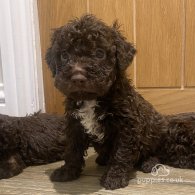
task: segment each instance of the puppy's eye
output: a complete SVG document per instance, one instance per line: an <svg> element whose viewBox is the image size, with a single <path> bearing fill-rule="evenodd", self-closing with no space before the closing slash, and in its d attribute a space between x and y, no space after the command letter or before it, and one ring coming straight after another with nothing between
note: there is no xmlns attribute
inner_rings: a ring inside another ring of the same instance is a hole
<svg viewBox="0 0 195 195"><path fill-rule="evenodd" d="M61 60L67 62L69 59L69 54L66 52L62 52L61 55Z"/></svg>
<svg viewBox="0 0 195 195"><path fill-rule="evenodd" d="M100 49L97 49L95 53L95 56L100 59L103 59L105 56L105 54L104 50Z"/></svg>

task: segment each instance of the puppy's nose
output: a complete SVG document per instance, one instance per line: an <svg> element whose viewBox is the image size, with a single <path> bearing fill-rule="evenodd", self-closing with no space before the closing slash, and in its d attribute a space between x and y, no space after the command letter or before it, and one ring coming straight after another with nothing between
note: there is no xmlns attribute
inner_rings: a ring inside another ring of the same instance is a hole
<svg viewBox="0 0 195 195"><path fill-rule="evenodd" d="M78 86L84 85L85 84L87 79L84 75L80 74L75 74L77 75L73 75L71 78L72 83Z"/></svg>

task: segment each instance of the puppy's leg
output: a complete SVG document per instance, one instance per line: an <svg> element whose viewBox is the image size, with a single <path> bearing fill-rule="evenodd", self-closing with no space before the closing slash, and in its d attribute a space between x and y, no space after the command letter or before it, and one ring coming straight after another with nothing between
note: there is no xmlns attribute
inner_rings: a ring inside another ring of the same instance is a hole
<svg viewBox="0 0 195 195"><path fill-rule="evenodd" d="M95 161L98 165L102 166L106 166L108 162L109 158L109 153L107 152L103 149L104 150L99 153L98 152L98 156Z"/></svg>
<svg viewBox="0 0 195 195"><path fill-rule="evenodd" d="M25 167L25 164L21 158L19 154L5 154L7 155L3 155L0 161L0 179L10 178L16 175L17 175L22 172Z"/></svg>
<svg viewBox="0 0 195 195"><path fill-rule="evenodd" d="M85 150L87 149L88 145L88 140L83 128L80 124L76 119L70 118L67 122L66 133L67 131L67 137L65 149L65 164L61 167L55 170L49 178L53 181L57 181L61 182L66 181L70 181L78 178L85 164L84 160Z"/></svg>
<svg viewBox="0 0 195 195"><path fill-rule="evenodd" d="M96 163L101 166L104 166L108 164L109 159L112 146L112 144L111 146L112 141L107 141L106 143L102 145L98 143L93 143L94 148L97 153L98 153L98 157L96 159Z"/></svg>
<svg viewBox="0 0 195 195"><path fill-rule="evenodd" d="M125 134L123 135L118 137L116 141L115 149L116 150L112 152L112 155L109 160L107 169L106 171L100 180L100 184L107 189L111 189L111 190L124 187L127 186L130 178L130 173L134 173L134 165L137 160L138 160L139 154L138 146L135 144L138 144L136 138L136 136L131 138L132 143L129 142L131 141L127 141L126 136L129 136Z"/></svg>

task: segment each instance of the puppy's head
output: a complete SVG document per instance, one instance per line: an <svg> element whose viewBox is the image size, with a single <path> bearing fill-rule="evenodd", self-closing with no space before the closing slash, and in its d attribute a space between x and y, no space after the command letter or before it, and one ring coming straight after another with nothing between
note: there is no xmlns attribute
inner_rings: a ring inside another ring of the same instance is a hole
<svg viewBox="0 0 195 195"><path fill-rule="evenodd" d="M115 80L116 80L118 73L125 70L131 62L136 51L132 45L126 41L119 31L120 30L116 22L111 28L93 15L85 15L79 19L75 19L71 21L66 25L55 30L51 42L51 46L47 51L46 60L55 78L55 86L64 94L77 100L95 99L96 98L105 95L109 90Z"/></svg>

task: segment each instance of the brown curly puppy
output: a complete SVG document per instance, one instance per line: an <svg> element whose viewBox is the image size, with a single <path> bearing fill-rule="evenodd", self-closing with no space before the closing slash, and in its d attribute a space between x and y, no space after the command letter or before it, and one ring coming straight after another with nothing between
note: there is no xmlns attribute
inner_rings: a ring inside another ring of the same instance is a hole
<svg viewBox="0 0 195 195"><path fill-rule="evenodd" d="M64 135L64 117L60 116L45 114L37 113L31 116L21 117L12 117L5 115L0 115L0 179L9 178L21 173L24 168L28 166L33 165L44 164L64 159L65 136Z"/></svg>
<svg viewBox="0 0 195 195"><path fill-rule="evenodd" d="M136 52L132 44L128 42L122 35L116 21L112 27L107 25L92 15L85 15L79 19L74 19L64 26L57 29L54 33L51 42L51 47L47 50L46 59L55 79L55 85L61 92L67 96L65 107L66 130L67 136L65 158L65 165L54 171L51 176L51 180L56 181L67 181L75 179L79 177L85 163L83 157L90 141L99 155L95 162L101 165L107 165L107 170L101 178L101 185L108 189L114 189L124 187L128 185L129 175L133 171L134 167L140 167L146 172L150 171L153 166L160 161L176 167L189 168L195 168L195 113L167 117L160 114L154 109L152 105L142 98L135 90L125 75L125 71L132 60Z"/></svg>

